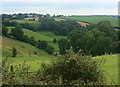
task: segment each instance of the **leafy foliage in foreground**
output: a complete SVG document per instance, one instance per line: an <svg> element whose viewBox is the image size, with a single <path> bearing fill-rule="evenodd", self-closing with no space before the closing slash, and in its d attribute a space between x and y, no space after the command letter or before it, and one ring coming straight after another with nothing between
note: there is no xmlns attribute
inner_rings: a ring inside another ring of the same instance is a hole
<svg viewBox="0 0 120 87"><path fill-rule="evenodd" d="M56 61L52 62L52 64L51 65L41 64L43 66L36 72L29 72L30 68L30 67L25 64L25 61L22 65L16 66L14 66L14 69L10 69L11 65L7 64L5 63L7 62L3 61L3 84L13 85L18 84L31 85L29 84L36 85L34 84L41 85L99 85L103 83L104 82L103 71L101 69L101 64L92 60L91 58L83 56L79 53L75 54L74 53L70 53L63 56L59 59Z"/></svg>
<svg viewBox="0 0 120 87"><path fill-rule="evenodd" d="M52 84L57 85L57 84L64 85L99 85L103 83L105 81L103 75L103 71L101 69L101 64L99 64L99 63L92 60L91 58L80 55L82 54L76 53L78 54L71 53L69 54L67 54L63 56L57 61L53 62L53 64L52 65L48 65L42 64L43 69L42 73L43 71L42 77L41 74L41 70L42 69L38 70L38 74L37 74L39 78L40 81L43 81L43 78L46 84L54 85Z"/></svg>

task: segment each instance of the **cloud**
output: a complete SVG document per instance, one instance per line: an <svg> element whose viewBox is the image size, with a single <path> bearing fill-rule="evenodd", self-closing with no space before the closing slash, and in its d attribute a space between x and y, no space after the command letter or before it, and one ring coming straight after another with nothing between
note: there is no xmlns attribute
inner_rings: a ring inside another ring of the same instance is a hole
<svg viewBox="0 0 120 87"><path fill-rule="evenodd" d="M117 9L102 9L98 8L100 9L94 8L93 9L87 8L79 8L69 9L65 9L58 7L50 6L52 7L42 6L38 6L34 7L33 5L33 7L29 6L25 6L23 7L15 7L17 8L13 7L12 7L8 9L9 8L5 7L4 6L3 13L36 13L47 14L48 13L52 15L55 14L71 15L117 15L118 14Z"/></svg>
<svg viewBox="0 0 120 87"><path fill-rule="evenodd" d="M114 0L109 0L110 2L106 2L107 0L104 2L102 2L104 0L101 0L101 2L86 2L85 3L86 0L81 0L83 1L84 1L84 2L77 2L77 1L81 1L80 0L74 0L75 1L74 3L73 1L72 3L73 0L70 0L71 2L63 2L62 1L64 0L49 0L50 1L52 2L47 2L48 0L44 0L43 2L35 2L37 0L34 0L35 1L33 2L30 1L34 1L32 0L31 0L28 2L5 2L10 0L8 0L4 0L4 3L2 5L2 12L5 13L40 13L44 14L48 13L52 15L55 14L72 15L101 15L99 14L104 15L110 15L114 14L116 15L118 14L117 10L118 8L117 3L114 2L114 3L111 1L116 1ZM95 0L88 0L91 1L97 1ZM25 0L23 1L27 1L29 0ZM11 0L11 1L15 1L13 0ZM19 0L22 1L24 0ZM66 1L69 0L67 0L65 0Z"/></svg>
<svg viewBox="0 0 120 87"><path fill-rule="evenodd" d="M59 2L118 2L120 0L38 0L40 1L36 0L2 0L2 2L56 2L54 3Z"/></svg>

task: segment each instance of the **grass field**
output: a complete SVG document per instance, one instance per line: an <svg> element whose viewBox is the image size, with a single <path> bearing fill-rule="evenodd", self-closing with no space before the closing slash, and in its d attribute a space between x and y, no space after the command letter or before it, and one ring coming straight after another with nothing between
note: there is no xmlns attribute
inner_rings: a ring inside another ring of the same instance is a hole
<svg viewBox="0 0 120 87"><path fill-rule="evenodd" d="M25 22L30 23L36 24L34 23L40 23L37 21L33 21L21 20L12 20L10 21L15 21L21 23L27 23Z"/></svg>
<svg viewBox="0 0 120 87"><path fill-rule="evenodd" d="M36 28L39 28L40 26L40 22L36 21L32 21L22 20L12 20L10 21L15 21L19 23L28 23L32 26Z"/></svg>
<svg viewBox="0 0 120 87"><path fill-rule="evenodd" d="M95 23L95 24L101 21L110 21L112 25L116 26L117 24L118 26L118 18L117 17L113 17L101 16L81 16L77 17L64 17L62 18L68 19L72 19L73 20L87 22L91 23Z"/></svg>
<svg viewBox="0 0 120 87"><path fill-rule="evenodd" d="M34 37L36 41L37 39L37 41L40 40L46 40L47 41L49 45L53 46L56 52L58 52L59 51L58 46L58 45L59 44L55 43L52 42L54 38L58 40L61 38L67 38L64 36L54 35L53 32L43 32L45 31L39 32L34 32L30 30L26 29L23 29L23 30L26 36L27 35L29 37ZM11 31L11 29L15 27L7 27L9 31L10 33Z"/></svg>
<svg viewBox="0 0 120 87"><path fill-rule="evenodd" d="M26 64L31 66L31 68L33 71L38 69L39 68L41 63L50 63L51 60L57 58L54 56L50 55L44 51L42 50L40 50L33 46L26 43L11 39L6 37L2 37L3 43L2 42L3 46L2 44L3 50L2 48L3 54L3 59L7 57L9 62L10 63L14 65L24 63L22 62L26 61ZM17 51L17 53L18 53L16 58L13 58L12 55L12 48L15 47L16 47ZM34 52L37 52L37 55L34 54ZM29 54L30 52L30 56Z"/></svg>
<svg viewBox="0 0 120 87"><path fill-rule="evenodd" d="M115 84L118 84L118 57L120 54L115 54L113 55L107 55L94 57L94 59L100 60L98 59L103 59L104 63L105 62L102 69L107 73L109 74L105 74L107 83L107 85L113 84L113 86L115 81ZM114 82L113 83L113 81L114 81Z"/></svg>

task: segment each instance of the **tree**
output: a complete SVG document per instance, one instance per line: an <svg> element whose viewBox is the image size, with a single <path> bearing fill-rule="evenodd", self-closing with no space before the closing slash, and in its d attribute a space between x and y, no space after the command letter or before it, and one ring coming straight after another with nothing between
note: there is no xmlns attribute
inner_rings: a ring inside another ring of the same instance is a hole
<svg viewBox="0 0 120 87"><path fill-rule="evenodd" d="M8 30L8 28L4 25L2 25L2 34L6 36L7 36Z"/></svg>
<svg viewBox="0 0 120 87"><path fill-rule="evenodd" d="M84 46L85 44L83 39L82 39L84 35L84 32L81 30L72 30L74 31L70 32L68 38L69 42L73 49L73 51L77 53L79 50L80 49L84 48Z"/></svg>
<svg viewBox="0 0 120 87"><path fill-rule="evenodd" d="M67 39L63 38L58 41L59 50L60 54L66 54L66 45Z"/></svg>
<svg viewBox="0 0 120 87"><path fill-rule="evenodd" d="M14 47L13 46L12 53L12 57L16 57L17 53L17 49Z"/></svg>
<svg viewBox="0 0 120 87"><path fill-rule="evenodd" d="M22 30L22 26L19 24L17 24L15 28L12 29L11 33L12 37L13 35L15 39L20 40L22 41L24 38L24 32Z"/></svg>
<svg viewBox="0 0 120 87"><path fill-rule="evenodd" d="M54 37L53 42L54 43L58 42L57 41Z"/></svg>
<svg viewBox="0 0 120 87"><path fill-rule="evenodd" d="M54 48L50 45L48 45L45 51L49 53L49 54L53 54L54 50Z"/></svg>
<svg viewBox="0 0 120 87"><path fill-rule="evenodd" d="M47 48L48 44L47 42L43 40L44 41L38 41L38 43L37 47L40 49L46 50L45 49Z"/></svg>
<svg viewBox="0 0 120 87"><path fill-rule="evenodd" d="M119 42L120 40L120 29L117 33L118 37Z"/></svg>
<svg viewBox="0 0 120 87"><path fill-rule="evenodd" d="M85 32L78 30L71 32L68 38L69 39L71 43L70 44L72 47L74 52L78 52L80 49L83 50L84 53L90 55L92 54L94 56L98 55L102 55L106 53L110 53L111 46L112 44L113 38L105 34L107 33L103 32L96 28L92 29L89 29Z"/></svg>
<svg viewBox="0 0 120 87"><path fill-rule="evenodd" d="M31 45L36 46L36 42L34 37L30 37L29 42Z"/></svg>

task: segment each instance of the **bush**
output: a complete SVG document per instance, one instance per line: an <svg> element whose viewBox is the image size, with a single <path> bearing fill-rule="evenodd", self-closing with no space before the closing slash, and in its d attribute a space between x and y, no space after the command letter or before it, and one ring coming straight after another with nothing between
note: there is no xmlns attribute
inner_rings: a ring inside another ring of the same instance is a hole
<svg viewBox="0 0 120 87"><path fill-rule="evenodd" d="M82 56L78 53L76 54L72 53L71 55L61 56L63 57L56 61L57 60L55 60L52 65L48 65L42 64L43 72L44 72L42 77L41 77L41 72L40 73L41 69L38 71L38 76L39 74L40 76L37 77L40 77L42 78L40 78L38 79L44 79L45 82L49 85L55 85L59 84L64 85L95 85L102 84L104 81L103 75L103 71L99 68L101 67L99 63L98 65L98 62L93 61L93 59L89 58L84 57L86 56Z"/></svg>
<svg viewBox="0 0 120 87"><path fill-rule="evenodd" d="M53 54L54 50L54 48L50 45L48 45L46 49L46 52L50 54Z"/></svg>
<svg viewBox="0 0 120 87"><path fill-rule="evenodd" d="M26 62L23 63L18 65L14 66L10 64L9 64L7 59L4 59L2 62L2 85L9 85L7 86L12 85L14 85L12 86L14 87L15 84L16 85L21 85L22 87L23 83L25 85L33 85L37 84L36 81L37 80L33 77L36 76L32 73L29 73L30 69L30 66L26 65Z"/></svg>

